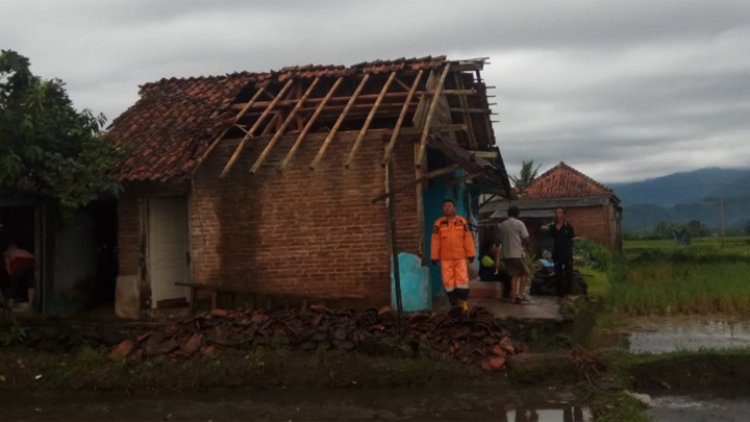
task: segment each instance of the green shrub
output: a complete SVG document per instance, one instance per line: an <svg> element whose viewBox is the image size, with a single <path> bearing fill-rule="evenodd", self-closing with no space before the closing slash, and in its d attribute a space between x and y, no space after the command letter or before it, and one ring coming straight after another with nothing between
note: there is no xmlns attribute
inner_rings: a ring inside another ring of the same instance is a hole
<svg viewBox="0 0 750 422"><path fill-rule="evenodd" d="M585 238L579 238L574 245L574 254L577 264L593 268L604 271L608 270L611 266L612 262L612 253L598 242Z"/></svg>

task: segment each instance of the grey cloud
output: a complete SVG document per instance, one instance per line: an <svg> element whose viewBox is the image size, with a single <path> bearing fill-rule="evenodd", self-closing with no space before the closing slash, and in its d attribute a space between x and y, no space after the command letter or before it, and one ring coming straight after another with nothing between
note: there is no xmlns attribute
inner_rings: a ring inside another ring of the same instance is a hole
<svg viewBox="0 0 750 422"><path fill-rule="evenodd" d="M312 63L350 64L365 60L437 54L461 57L490 56L492 63L483 74L497 96L500 123L494 127L510 172L516 172L522 159L534 159L548 167L562 160L603 181L626 180L706 166L746 166L750 161L750 124L746 118L750 109L750 43L750 2L713 2L593 1L587 2L405 1L228 1L128 1L5 1L0 19L1 48L12 48L31 58L35 73L65 80L75 104L114 118L137 99L137 85L164 77L218 74L244 70L262 71L290 65Z"/></svg>

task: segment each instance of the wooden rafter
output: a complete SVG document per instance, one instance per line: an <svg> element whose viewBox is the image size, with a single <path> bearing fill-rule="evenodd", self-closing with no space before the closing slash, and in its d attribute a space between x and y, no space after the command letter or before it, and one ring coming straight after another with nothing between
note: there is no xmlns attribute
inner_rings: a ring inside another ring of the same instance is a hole
<svg viewBox="0 0 750 422"><path fill-rule="evenodd" d="M385 151L382 163L384 165L389 161L397 139L400 133L403 122L408 111L412 100L424 72L421 68L417 74L413 83L409 90L407 97L404 103L397 121L390 139Z"/></svg>
<svg viewBox="0 0 750 422"><path fill-rule="evenodd" d="M257 119L253 125L243 137L221 173L220 178L225 178L239 157L247 141L253 136L255 132L281 99L285 96L290 87L292 86L294 79L290 78L275 97L273 101L266 108L261 116Z"/></svg>
<svg viewBox="0 0 750 422"><path fill-rule="evenodd" d="M301 143L330 99L343 81L344 77L339 77L334 83L326 95L316 108L312 116L311 116L302 130L299 134L291 148L286 156L277 169L282 172L287 166L301 144Z"/></svg>
<svg viewBox="0 0 750 422"><path fill-rule="evenodd" d="M354 160L354 158L371 124L384 97L396 76L396 72L392 71L382 88L360 131L356 139L348 157L345 163L345 167L349 168Z"/></svg>
<svg viewBox="0 0 750 422"><path fill-rule="evenodd" d="M429 137L431 123L441 97L445 81L450 69L450 63L447 63L442 72L439 79L427 114L425 120L422 134L419 145L419 148L416 160L416 165L421 167L426 150L428 137Z"/></svg>
<svg viewBox="0 0 750 422"><path fill-rule="evenodd" d="M232 127L236 127L237 123L245 114L257 101L262 93L265 92L268 82L259 88L253 96L242 108L235 117L232 125L228 125L214 140L199 158L195 168L197 169L202 162L207 158Z"/></svg>
<svg viewBox="0 0 750 422"><path fill-rule="evenodd" d="M320 77L316 77L298 101L294 108L290 112L286 118L261 153L251 168L249 173L255 174L269 154L274 145L283 134L290 123L295 120L297 113L304 103L314 90L320 80Z"/></svg>
<svg viewBox="0 0 750 422"><path fill-rule="evenodd" d="M339 128L345 119L352 106L357 99L368 80L369 80L370 74L365 74L363 78L350 98L345 108L339 116L336 122L321 146L316 156L310 166L311 169L315 169L319 162L322 158L330 143L335 136Z"/></svg>
<svg viewBox="0 0 750 422"><path fill-rule="evenodd" d="M472 117L470 113L468 112L469 106L466 96L462 95L458 95L460 107L465 110L462 113L464 122L467 124L469 129L467 133L468 137L469 145L472 149L477 149L477 141L475 135ZM457 89L462 89L464 85L460 72L454 72L454 79Z"/></svg>

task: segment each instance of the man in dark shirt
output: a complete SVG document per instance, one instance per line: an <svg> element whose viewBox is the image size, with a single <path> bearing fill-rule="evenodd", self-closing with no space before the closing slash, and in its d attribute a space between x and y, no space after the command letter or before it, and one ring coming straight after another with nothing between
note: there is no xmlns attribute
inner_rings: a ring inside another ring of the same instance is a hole
<svg viewBox="0 0 750 422"><path fill-rule="evenodd" d="M549 232L553 240L553 247L552 258L554 262L558 296L562 297L571 293L573 278L573 242L575 239L575 233L573 228L565 219L565 211L561 206L555 209L555 222L549 225Z"/></svg>

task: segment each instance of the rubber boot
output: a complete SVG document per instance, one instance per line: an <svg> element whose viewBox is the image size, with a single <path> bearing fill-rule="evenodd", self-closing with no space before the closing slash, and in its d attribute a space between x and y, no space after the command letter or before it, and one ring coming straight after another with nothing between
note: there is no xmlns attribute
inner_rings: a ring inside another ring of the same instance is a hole
<svg viewBox="0 0 750 422"><path fill-rule="evenodd" d="M463 311L468 311L469 307L468 302L468 300L459 300L459 305Z"/></svg>

